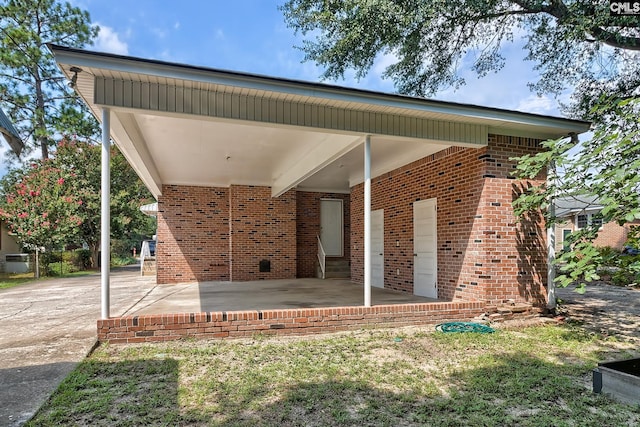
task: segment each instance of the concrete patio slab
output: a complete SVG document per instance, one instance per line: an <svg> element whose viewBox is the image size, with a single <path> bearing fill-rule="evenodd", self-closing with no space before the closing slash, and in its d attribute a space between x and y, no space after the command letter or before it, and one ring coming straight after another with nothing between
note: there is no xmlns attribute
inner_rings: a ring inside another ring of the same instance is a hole
<svg viewBox="0 0 640 427"><path fill-rule="evenodd" d="M209 282L157 285L146 295L124 314L129 315L172 313L187 313L256 310L329 307L362 306L364 301L363 285L353 283L347 280L307 278L240 282ZM373 287L372 292L372 305L402 304L436 302L436 299L426 298L402 292Z"/></svg>

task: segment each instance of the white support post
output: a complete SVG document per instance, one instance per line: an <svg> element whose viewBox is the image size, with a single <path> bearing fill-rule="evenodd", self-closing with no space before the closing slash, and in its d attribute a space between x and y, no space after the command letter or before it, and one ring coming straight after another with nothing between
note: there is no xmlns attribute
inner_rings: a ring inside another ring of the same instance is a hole
<svg viewBox="0 0 640 427"><path fill-rule="evenodd" d="M556 308L557 300L556 302L555 285L555 267L554 263L555 257L555 233L554 226L547 228L547 243L548 257L547 261L548 265L547 284L548 295L547 296L547 308L552 310Z"/></svg>
<svg viewBox="0 0 640 427"><path fill-rule="evenodd" d="M555 224L550 227L546 224L547 228L547 265L548 269L547 280L547 308L553 311L556 307L557 303L555 291L555 249ZM556 179L555 163L552 161L548 168L547 180L548 182ZM551 218L555 218L555 202L553 198L550 198L549 203L549 215Z"/></svg>
<svg viewBox="0 0 640 427"><path fill-rule="evenodd" d="M365 139L364 150L364 307L371 307L371 141L368 134Z"/></svg>
<svg viewBox="0 0 640 427"><path fill-rule="evenodd" d="M102 112L102 140L101 163L101 313L102 319L108 319L110 316L110 279L109 275L110 265L110 109L104 108Z"/></svg>

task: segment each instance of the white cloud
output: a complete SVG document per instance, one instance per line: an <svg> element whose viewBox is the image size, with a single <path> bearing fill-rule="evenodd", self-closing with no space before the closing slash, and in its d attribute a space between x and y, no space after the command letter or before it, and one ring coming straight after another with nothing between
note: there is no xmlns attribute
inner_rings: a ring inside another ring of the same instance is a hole
<svg viewBox="0 0 640 427"><path fill-rule="evenodd" d="M387 67L399 61L399 58L395 54L389 53L385 53L377 56L374 62L372 69L373 73L377 75L377 76L381 76L385 72Z"/></svg>
<svg viewBox="0 0 640 427"><path fill-rule="evenodd" d="M557 114L557 101L552 98L548 96L538 96L534 94L530 94L529 96L525 98L520 100L518 104L515 108L518 111L541 114Z"/></svg>
<svg viewBox="0 0 640 427"><path fill-rule="evenodd" d="M100 31L96 40L95 44L96 48L100 51L124 55L128 55L128 47L127 43L121 40L119 34L110 27L106 26L100 26Z"/></svg>
<svg viewBox="0 0 640 427"><path fill-rule="evenodd" d="M281 77L313 82L319 82L322 70L311 61L302 62L302 57L298 52L284 51L280 50L275 55L276 61L273 61L269 58L265 58L264 66L260 73L278 77Z"/></svg>
<svg viewBox="0 0 640 427"><path fill-rule="evenodd" d="M163 29L155 27L150 29L151 33L155 35L157 37L161 39L167 38L166 37L167 35L167 31Z"/></svg>

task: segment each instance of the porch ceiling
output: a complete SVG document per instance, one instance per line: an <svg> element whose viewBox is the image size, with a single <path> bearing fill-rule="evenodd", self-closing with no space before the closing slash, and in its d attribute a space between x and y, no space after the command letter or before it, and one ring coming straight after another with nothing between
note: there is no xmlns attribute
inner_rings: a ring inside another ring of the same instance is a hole
<svg viewBox="0 0 640 427"><path fill-rule="evenodd" d="M363 140L369 134L372 142L372 175L376 176L450 146L480 147L486 144L488 132L542 138L555 138L588 130L589 124L585 122L393 95L174 64L52 46L51 48L61 69L71 81L74 74L73 67L79 68L75 89L100 121L105 106L111 110L111 137L154 195L159 197L165 184L212 186L228 186L234 184L270 186L274 197L294 187L310 190L345 192L363 179Z"/></svg>

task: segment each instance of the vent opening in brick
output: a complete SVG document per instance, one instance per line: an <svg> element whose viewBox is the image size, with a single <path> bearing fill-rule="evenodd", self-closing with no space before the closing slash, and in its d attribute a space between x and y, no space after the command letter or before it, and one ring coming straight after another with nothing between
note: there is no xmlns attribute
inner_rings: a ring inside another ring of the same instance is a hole
<svg viewBox="0 0 640 427"><path fill-rule="evenodd" d="M259 261L259 272L271 272L271 264L270 260L264 259Z"/></svg>

